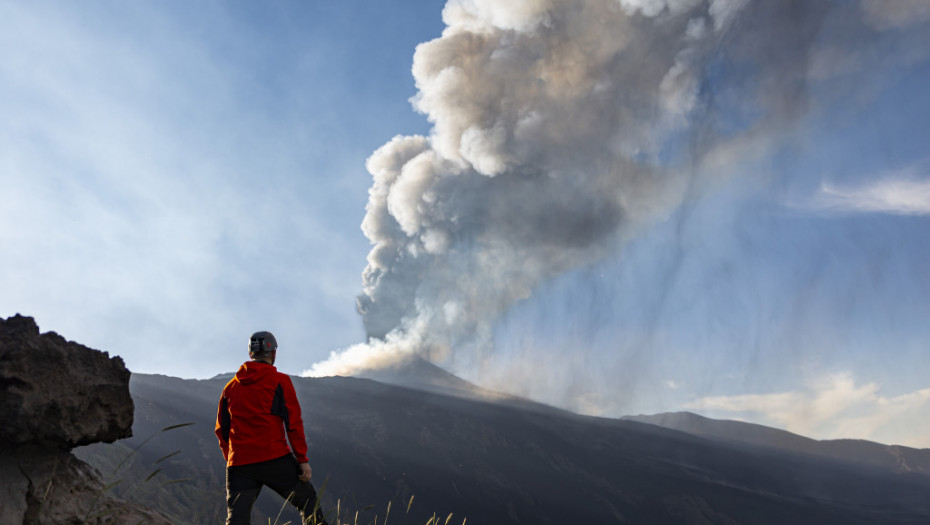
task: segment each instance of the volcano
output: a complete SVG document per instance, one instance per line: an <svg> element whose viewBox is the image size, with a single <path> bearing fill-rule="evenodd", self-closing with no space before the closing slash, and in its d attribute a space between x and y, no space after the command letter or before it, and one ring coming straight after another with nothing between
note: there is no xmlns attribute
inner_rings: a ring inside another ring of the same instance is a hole
<svg viewBox="0 0 930 525"><path fill-rule="evenodd" d="M391 523L423 524L433 516L451 516L449 523L515 524L520 523L814 523L819 524L930 523L930 476L923 472L890 469L801 450L685 432L638 421L583 416L516 398L494 398L480 389L426 362L382 373L381 380L351 377L293 378L303 408L316 487L321 490L325 509L350 519L359 510L358 524L384 519L389 502ZM171 514L184 523L217 523L224 514L224 465L212 431L217 399L227 379L191 380L136 373L129 383L136 407L134 437L112 445L97 444L78 452L108 476L117 494ZM278 499L263 492L252 519L295 521ZM386 382L407 377L419 378L423 384L415 388ZM193 425L163 430L185 422Z"/></svg>

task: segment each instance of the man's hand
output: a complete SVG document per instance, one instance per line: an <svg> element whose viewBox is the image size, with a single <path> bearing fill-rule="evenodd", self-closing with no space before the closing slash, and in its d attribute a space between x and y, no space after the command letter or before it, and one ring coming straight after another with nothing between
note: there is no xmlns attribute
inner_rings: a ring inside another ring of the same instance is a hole
<svg viewBox="0 0 930 525"><path fill-rule="evenodd" d="M307 482L311 479L312 473L311 467L310 467L309 463L298 463L299 470L299 474L298 479L302 482Z"/></svg>

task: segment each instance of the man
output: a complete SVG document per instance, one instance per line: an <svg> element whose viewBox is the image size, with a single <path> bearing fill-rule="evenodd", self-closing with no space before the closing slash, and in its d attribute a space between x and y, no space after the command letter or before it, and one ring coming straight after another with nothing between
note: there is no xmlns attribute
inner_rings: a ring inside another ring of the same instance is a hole
<svg viewBox="0 0 930 525"><path fill-rule="evenodd" d="M299 509L303 522L315 525L327 525L318 506L316 492L309 482L312 472L306 456L307 448L300 408L291 379L273 366L276 356L277 342L270 332L260 331L250 337L249 352L251 360L241 365L234 378L226 384L219 402L215 431L227 465L226 478L227 500L227 525L249 524L252 507L263 485L268 486Z"/></svg>

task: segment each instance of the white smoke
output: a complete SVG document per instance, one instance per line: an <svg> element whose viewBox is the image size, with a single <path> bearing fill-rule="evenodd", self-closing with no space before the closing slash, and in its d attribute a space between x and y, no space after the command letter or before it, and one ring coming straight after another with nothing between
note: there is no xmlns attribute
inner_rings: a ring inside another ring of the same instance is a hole
<svg viewBox="0 0 930 525"><path fill-rule="evenodd" d="M412 103L433 125L430 136L395 137L372 155L366 164L374 179L362 229L372 243L358 304L370 341L333 355L305 372L309 375L348 375L417 355L441 362L461 348L488 350L494 321L516 302L528 298L538 284L559 274L602 258L644 225L663 216L729 171L735 159L756 154L769 136L784 129L806 110L806 84L811 75L812 44L832 3L795 0L752 2L748 0L537 0L517 2L490 0L449 0L442 15L447 27L440 38L417 47L412 68L418 91Z"/></svg>

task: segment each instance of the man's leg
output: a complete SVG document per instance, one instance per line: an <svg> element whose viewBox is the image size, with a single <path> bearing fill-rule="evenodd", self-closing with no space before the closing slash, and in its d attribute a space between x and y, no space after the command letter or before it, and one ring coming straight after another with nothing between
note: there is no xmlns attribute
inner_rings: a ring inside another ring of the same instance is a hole
<svg viewBox="0 0 930 525"><path fill-rule="evenodd" d="M318 506L317 495L312 485L308 482L299 482L299 470L296 460L290 455L269 462L269 466L273 469L263 481L270 488L286 499L300 511L303 523L314 525L328 525L321 510Z"/></svg>
<svg viewBox="0 0 930 525"><path fill-rule="evenodd" d="M297 486L292 487L288 492L293 495L291 501L294 506L300 511L303 523L313 525L329 525L325 519L321 509L318 505L317 495L312 485L308 482L298 482Z"/></svg>
<svg viewBox="0 0 930 525"><path fill-rule="evenodd" d="M261 482L254 479L249 475L250 465L227 467L226 476L227 502L227 525L250 525L251 512L254 503L260 492L262 486Z"/></svg>

